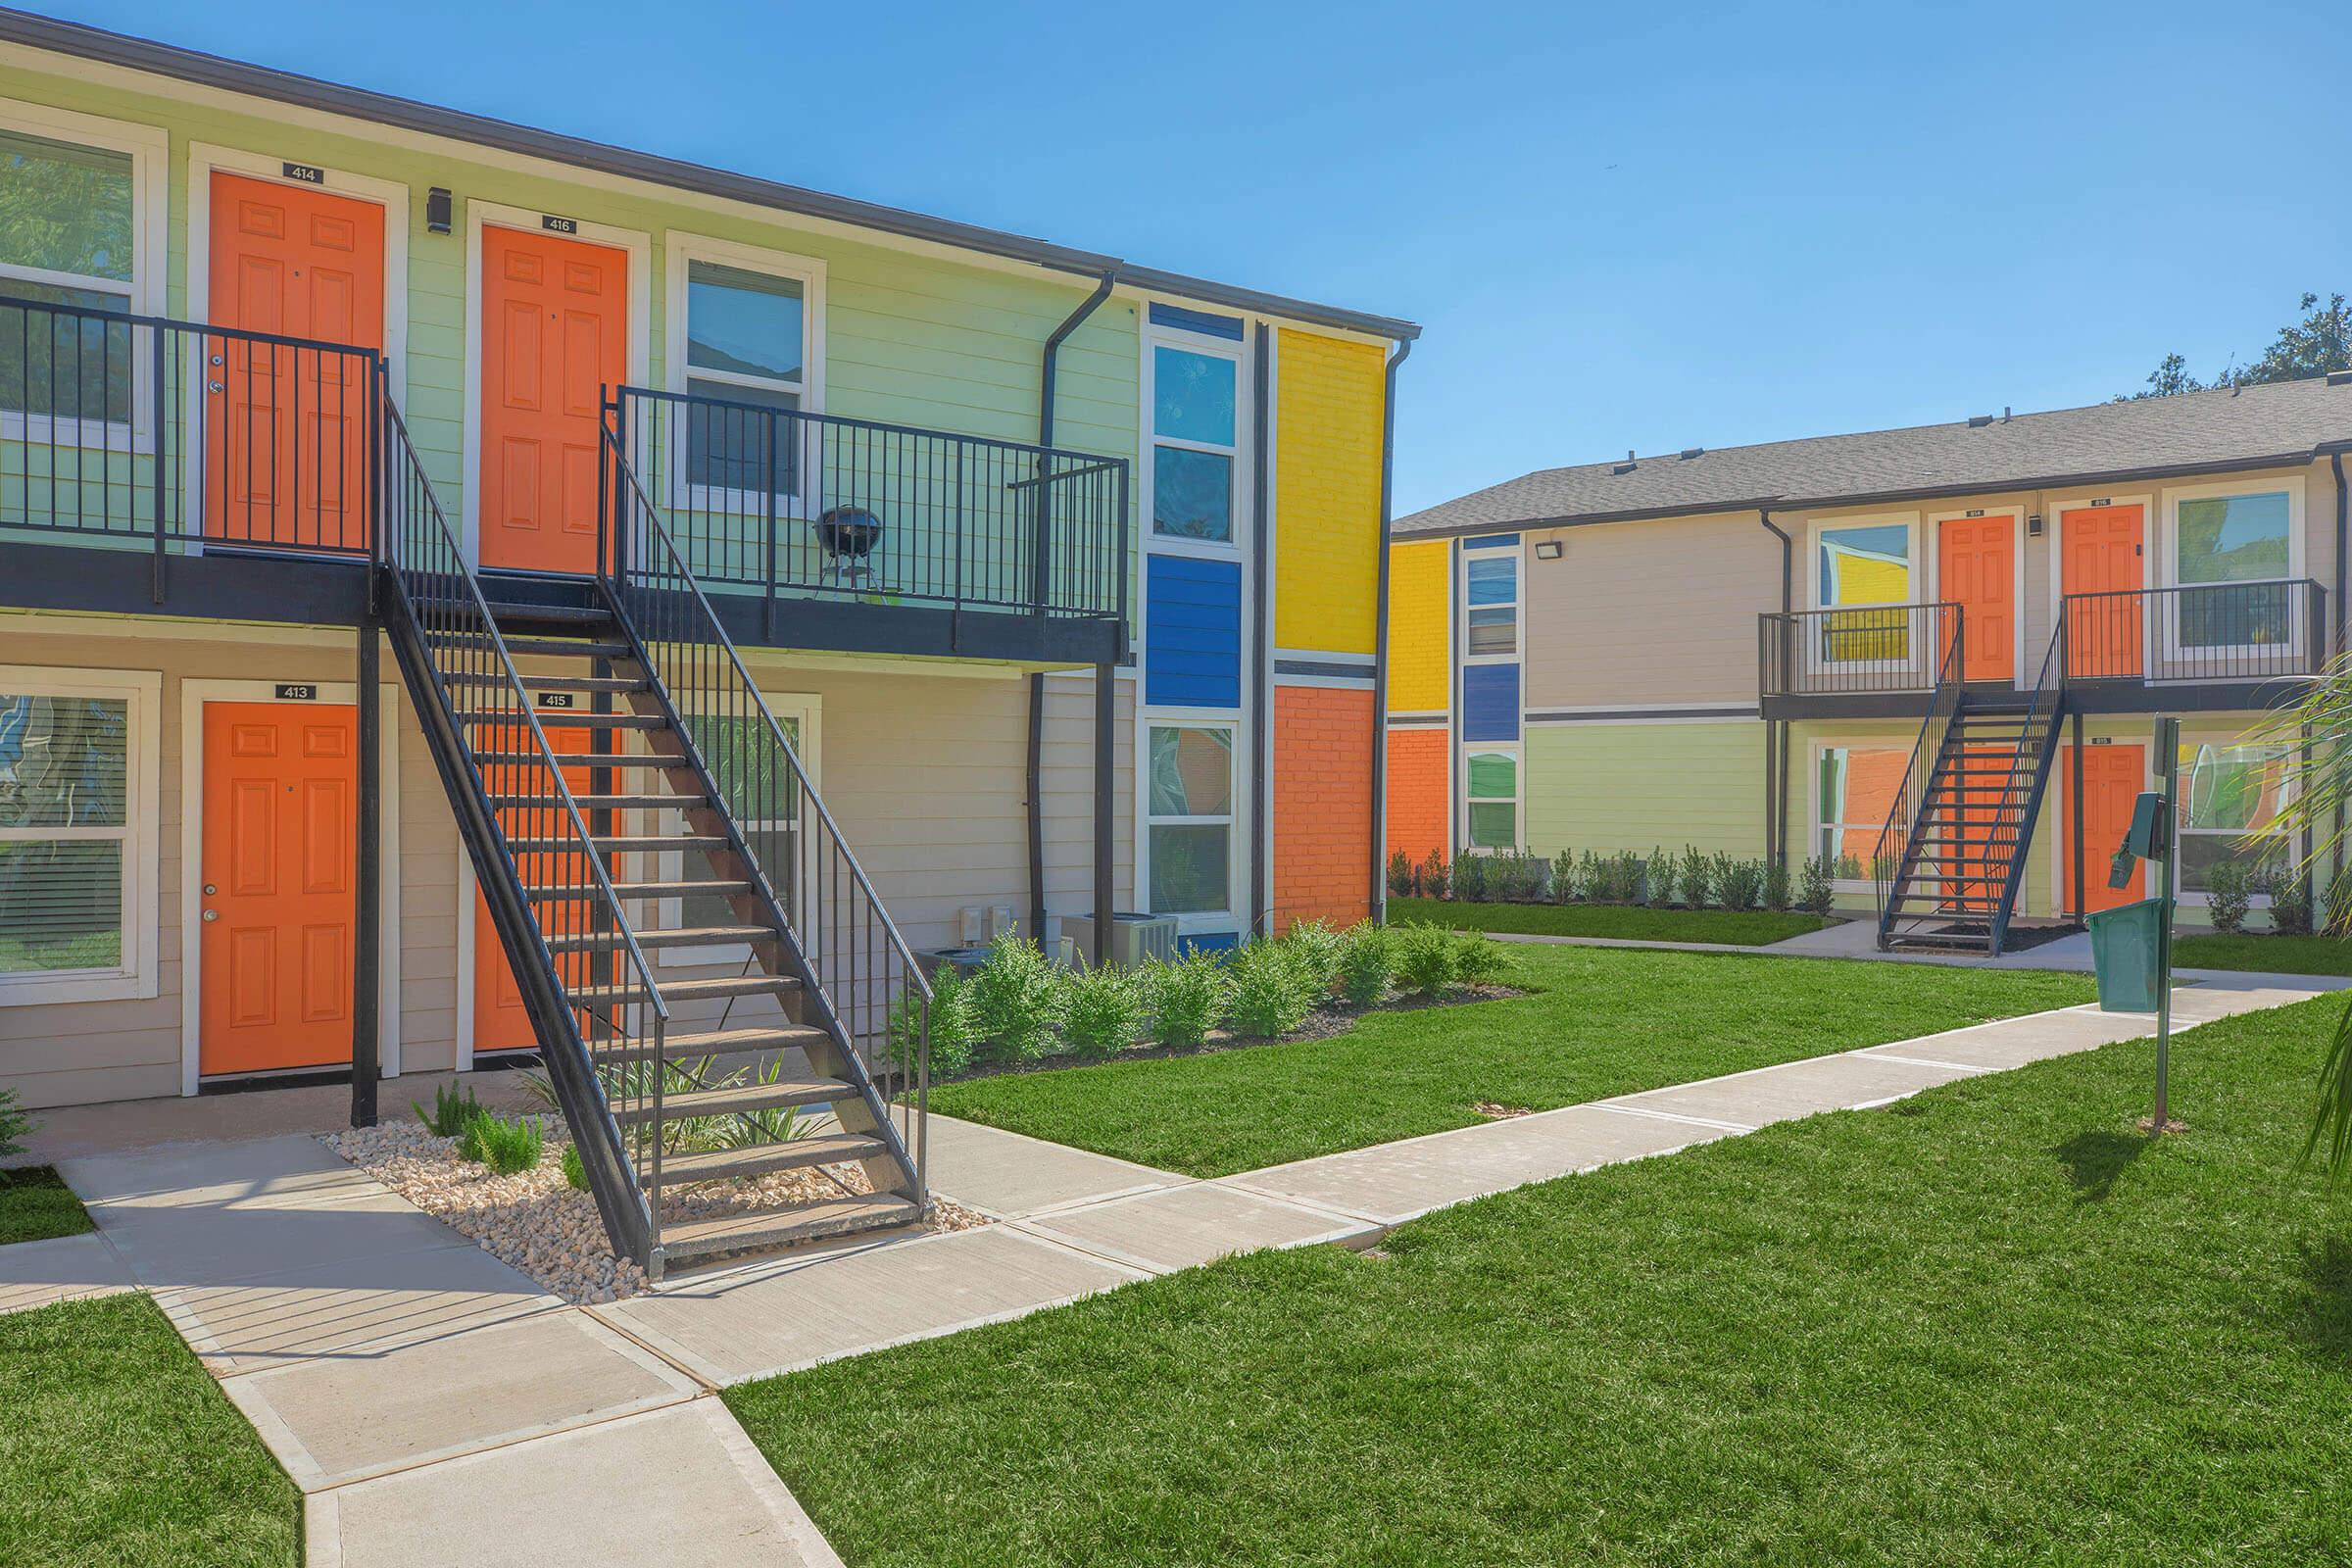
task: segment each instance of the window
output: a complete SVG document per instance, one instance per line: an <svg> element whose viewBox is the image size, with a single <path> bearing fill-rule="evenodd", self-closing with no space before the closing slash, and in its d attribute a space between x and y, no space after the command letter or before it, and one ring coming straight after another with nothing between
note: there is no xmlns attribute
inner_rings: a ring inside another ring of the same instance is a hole
<svg viewBox="0 0 2352 1568"><path fill-rule="evenodd" d="M790 413L804 407L807 339L805 287L799 280L702 260L689 260L686 277L686 389L692 396ZM798 495L798 442L795 423L747 409L694 407L688 412L688 483L731 491Z"/></svg>
<svg viewBox="0 0 2352 1568"><path fill-rule="evenodd" d="M1149 732L1149 816L1150 906L1153 914L1224 913L1231 910L1234 808L1233 729L1223 726L1152 724Z"/></svg>
<svg viewBox="0 0 2352 1568"><path fill-rule="evenodd" d="M2187 648L2271 646L2289 641L2288 586L2278 581L2291 572L2293 509L2289 493L2282 491L2188 497L2177 502L2174 534L2174 580L2183 590L2179 596L2179 643Z"/></svg>
<svg viewBox="0 0 2352 1568"><path fill-rule="evenodd" d="M1156 536L1229 544L1234 541L1234 490L1238 435L1238 365L1235 359L1157 344L1152 350L1152 527Z"/></svg>
<svg viewBox="0 0 2352 1568"><path fill-rule="evenodd" d="M2246 844L2248 835L2262 835L2272 828L2282 801L2290 748L2281 745L2256 746L2182 741L2179 756L2180 825L2179 889L2183 894L2205 892L2207 871L2218 862L2235 860L2251 866L2285 848L2282 842Z"/></svg>
<svg viewBox="0 0 2352 1568"><path fill-rule="evenodd" d="M1823 527L1816 536L1818 609L1833 611L1852 606L1905 606L1913 601L1912 530L1908 522ZM1819 616L1822 659L1831 661L1906 660L1910 654L1907 612L1894 610Z"/></svg>
<svg viewBox="0 0 2352 1568"><path fill-rule="evenodd" d="M1836 879L1860 882L1871 875L1869 863L1896 798L1912 756L1908 747L1832 747L1819 750L1814 855L1829 864Z"/></svg>
<svg viewBox="0 0 2352 1568"><path fill-rule="evenodd" d="M1516 549L1464 553L1465 653L1468 657L1511 657L1517 654L1519 561Z"/></svg>
<svg viewBox="0 0 2352 1568"><path fill-rule="evenodd" d="M1473 751L1466 758L1467 841L1471 849L1517 850L1519 843L1519 758L1511 752Z"/></svg>
<svg viewBox="0 0 2352 1568"><path fill-rule="evenodd" d="M155 709L153 688L85 684L45 671L0 671L0 1002L61 1002L153 994L151 964L155 845L153 762L145 732Z"/></svg>
<svg viewBox="0 0 2352 1568"><path fill-rule="evenodd" d="M136 300L136 172L132 153L0 128L0 298L126 313ZM0 306L0 411L126 422L131 399L130 329L126 324Z"/></svg>
<svg viewBox="0 0 2352 1568"><path fill-rule="evenodd" d="M803 808L799 784L775 755L764 719L696 715L688 724L753 855L790 915L800 920L807 874L801 830ZM768 696L763 699L811 779L815 776L813 699ZM664 922L691 929L734 926L742 923L728 896L691 893L664 911ZM697 851L669 856L668 877L688 884L716 881L707 855ZM662 963L706 963L733 956L724 947L662 949ZM681 814L672 818L667 831L692 832Z"/></svg>

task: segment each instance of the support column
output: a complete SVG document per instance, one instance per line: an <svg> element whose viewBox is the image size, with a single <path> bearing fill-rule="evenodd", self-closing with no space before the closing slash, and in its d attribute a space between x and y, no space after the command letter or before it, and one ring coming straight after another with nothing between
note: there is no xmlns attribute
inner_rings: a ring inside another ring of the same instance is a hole
<svg viewBox="0 0 2352 1568"><path fill-rule="evenodd" d="M1115 910L1114 873L1115 701L1115 665L1106 662L1096 665L1094 787L1093 821L1094 828L1093 962L1097 967L1109 962L1111 952L1112 923Z"/></svg>
<svg viewBox="0 0 2352 1568"><path fill-rule="evenodd" d="M379 637L373 615L363 616L357 634L358 782L354 988L350 1124L358 1129L376 1125L380 1074L381 815L381 720L379 697Z"/></svg>

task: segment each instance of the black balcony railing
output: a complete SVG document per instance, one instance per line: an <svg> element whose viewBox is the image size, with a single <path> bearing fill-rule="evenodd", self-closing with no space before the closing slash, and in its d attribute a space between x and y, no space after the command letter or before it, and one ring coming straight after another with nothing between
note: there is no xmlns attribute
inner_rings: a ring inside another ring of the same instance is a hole
<svg viewBox="0 0 2352 1568"><path fill-rule="evenodd" d="M1130 592L1129 464L1123 459L803 412L796 409L624 387L609 413L622 463L633 471L686 569L712 596L758 594L772 611L777 600L814 597L1069 617L1126 617ZM638 544L624 534L613 542L625 560Z"/></svg>
<svg viewBox="0 0 2352 1568"><path fill-rule="evenodd" d="M1846 608L1762 614L1759 618L1760 691L1764 697L1881 693L1929 693L1936 689L1949 650L1964 637L1962 608L1952 602Z"/></svg>
<svg viewBox="0 0 2352 1568"><path fill-rule="evenodd" d="M2311 579L2278 579L2065 595L2062 604L2071 680L2132 681L2245 682L2317 673L2329 656L2326 589Z"/></svg>
<svg viewBox="0 0 2352 1568"><path fill-rule="evenodd" d="M185 544L366 555L380 474L381 428L374 415L381 356L364 348L25 299L0 297L0 528L147 547L158 560Z"/></svg>

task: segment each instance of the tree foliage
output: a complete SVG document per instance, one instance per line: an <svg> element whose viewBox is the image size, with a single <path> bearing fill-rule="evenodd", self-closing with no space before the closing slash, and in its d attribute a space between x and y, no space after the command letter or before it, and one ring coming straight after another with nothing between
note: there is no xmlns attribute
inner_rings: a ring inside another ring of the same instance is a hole
<svg viewBox="0 0 2352 1568"><path fill-rule="evenodd" d="M2202 380L2189 370L2183 355L2169 353L2146 378L2146 390L2119 396L2117 402L2177 395L2192 392L2302 379L2352 368L2352 312L2343 293L2332 294L2323 307L2318 295L2306 292L2299 300L2300 318L2281 327L2258 360L2243 366L2232 361L2211 381Z"/></svg>

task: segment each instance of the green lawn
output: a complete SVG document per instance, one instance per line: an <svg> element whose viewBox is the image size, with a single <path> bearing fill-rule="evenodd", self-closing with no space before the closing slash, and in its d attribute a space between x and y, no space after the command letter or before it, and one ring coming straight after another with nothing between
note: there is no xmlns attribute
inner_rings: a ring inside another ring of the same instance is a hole
<svg viewBox="0 0 2352 1568"><path fill-rule="evenodd" d="M2211 933L2199 935L2175 935L2174 961L2180 966L2314 975L2352 976L2352 942L2328 936L2288 936Z"/></svg>
<svg viewBox="0 0 2352 1568"><path fill-rule="evenodd" d="M969 1565L1515 1565L2328 1563L2352 1562L2352 1204L2291 1169L2309 1124L2315 1066L2337 1004L2326 1000L2197 1029L2175 1046L2175 1106L2191 1130L2153 1147L2132 1127L2149 1100L2153 1046L2144 1041L1943 1088L1890 1109L1823 1116L1469 1204L1401 1228L1383 1260L1321 1248L1232 1259L1039 1315L731 1390L726 1396L784 1480L854 1568Z"/></svg>
<svg viewBox="0 0 2352 1568"><path fill-rule="evenodd" d="M1458 928L1506 933L1763 946L1821 929L1830 922L1810 914L1757 910L1653 908L1603 905L1545 905L1469 903L1412 898L1390 898L1388 908L1391 921L1430 921Z"/></svg>
<svg viewBox="0 0 2352 1568"><path fill-rule="evenodd" d="M1471 1124L1480 1101L1543 1109L2093 1000L2088 976L1634 950L1522 946L1511 950L1536 996L1364 1016L1347 1033L1328 1039L970 1080L932 1090L931 1109L1192 1175L1214 1176Z"/></svg>
<svg viewBox="0 0 2352 1568"><path fill-rule="evenodd" d="M95 1228L84 1209L52 1167L38 1166L0 1172L0 1245L79 1234Z"/></svg>
<svg viewBox="0 0 2352 1568"><path fill-rule="evenodd" d="M253 1431L145 1295L125 1295L0 1316L0 1561L29 1564L183 1565L213 1568L300 1562L301 1498Z"/></svg>

